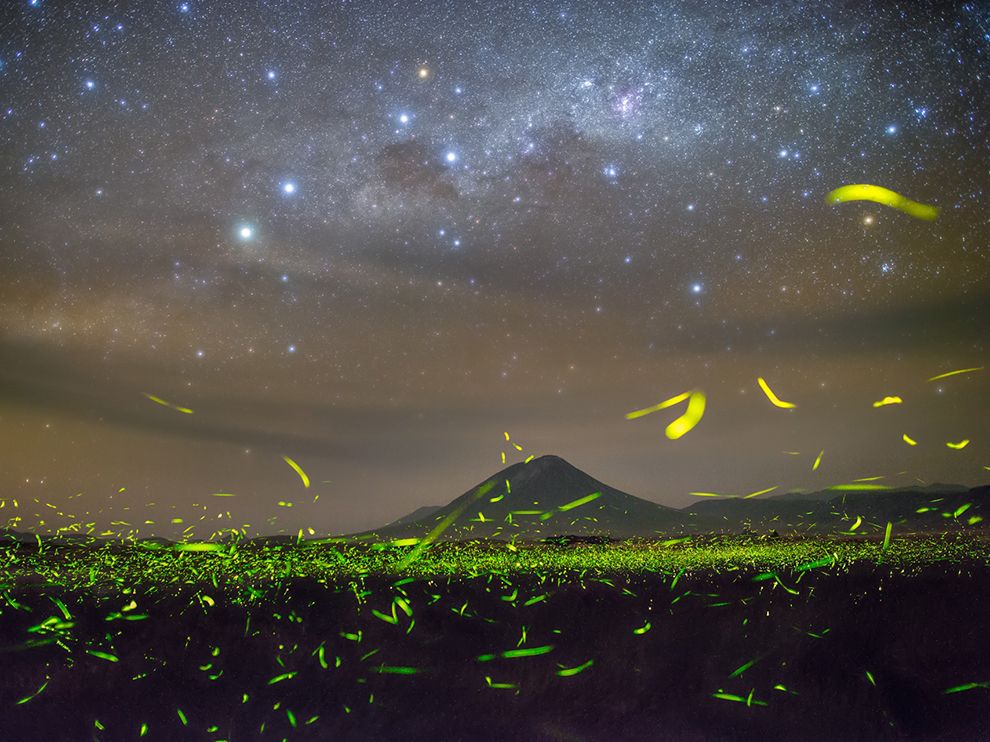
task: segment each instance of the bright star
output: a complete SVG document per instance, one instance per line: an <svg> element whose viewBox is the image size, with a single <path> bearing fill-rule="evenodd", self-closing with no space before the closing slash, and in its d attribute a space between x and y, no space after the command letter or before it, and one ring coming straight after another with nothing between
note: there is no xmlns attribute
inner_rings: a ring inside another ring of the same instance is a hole
<svg viewBox="0 0 990 742"><path fill-rule="evenodd" d="M896 125L891 124L886 127L886 132L888 135L892 135L896 133L897 129Z"/></svg>
<svg viewBox="0 0 990 742"><path fill-rule="evenodd" d="M445 156L445 160L449 163L453 163L457 161L458 157L457 153L451 150L446 152Z"/></svg>
<svg viewBox="0 0 990 742"><path fill-rule="evenodd" d="M85 83L85 87L90 90L94 89L96 83L92 80L86 80Z"/></svg>
<svg viewBox="0 0 990 742"><path fill-rule="evenodd" d="M273 70L268 70L266 75L268 80L274 80L276 77L276 72Z"/></svg>
<svg viewBox="0 0 990 742"><path fill-rule="evenodd" d="M246 225L239 228L238 234L242 240L248 240L252 238L254 234L254 231L252 227Z"/></svg>
<svg viewBox="0 0 990 742"><path fill-rule="evenodd" d="M703 287L701 283L694 283L691 287L691 291L696 294L700 294L702 291Z"/></svg>
<svg viewBox="0 0 990 742"><path fill-rule="evenodd" d="M296 184L292 181L286 181L282 186L282 190L284 194L289 195L293 195L297 190Z"/></svg>
<svg viewBox="0 0 990 742"><path fill-rule="evenodd" d="M399 115L399 119L400 123L405 124L407 124L410 120L409 114L403 113Z"/></svg>

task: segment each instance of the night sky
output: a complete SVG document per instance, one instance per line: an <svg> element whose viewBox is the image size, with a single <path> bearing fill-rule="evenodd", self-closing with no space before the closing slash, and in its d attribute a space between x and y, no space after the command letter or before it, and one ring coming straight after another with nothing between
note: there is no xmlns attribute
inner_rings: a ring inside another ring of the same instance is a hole
<svg viewBox="0 0 990 742"><path fill-rule="evenodd" d="M990 6L875 3L603 2L74 2L10 0L0 12L0 499L19 527L55 528L76 521L173 536L192 524L196 536L249 524L249 532L345 532L383 524L423 504L443 504L503 466L532 454L556 453L610 485L666 505L693 503L692 490L738 495L765 488L817 488L882 474L890 484L942 481L976 484L990 479L988 370L928 382L941 372L986 365L990 331ZM873 202L826 204L826 193L848 183L875 183L942 210L927 222ZM704 390L709 405L698 427L673 442L663 432L683 407L627 421L624 414L694 388ZM755 382L759 375L795 410L774 408ZM282 457L291 456L313 481L308 490ZM146 393L194 411L190 415L151 401ZM873 408L885 395L900 395L904 404Z"/></svg>

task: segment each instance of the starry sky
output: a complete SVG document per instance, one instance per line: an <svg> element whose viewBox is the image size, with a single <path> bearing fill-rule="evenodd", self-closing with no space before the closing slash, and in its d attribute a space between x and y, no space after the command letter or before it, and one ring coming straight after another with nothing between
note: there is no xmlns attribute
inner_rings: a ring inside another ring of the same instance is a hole
<svg viewBox="0 0 990 742"><path fill-rule="evenodd" d="M978 484L990 477L987 371L928 381L943 371L987 365L990 306L990 4L800 2L483 2L479 0L291 2L10 0L0 10L0 502L19 525L53 529L76 520L165 535L247 526L252 533L344 532L381 525L423 504L443 504L503 466L529 455L557 454L612 486L666 505L686 506L693 490L738 494L766 488L817 488L882 474L890 484L943 481ZM927 222L873 202L826 204L825 194L847 183L875 183L942 210ZM675 442L663 435L675 409L628 421L623 415L692 388L705 391L708 406L699 426ZM796 409L780 410L758 389L758 375ZM308 490L282 457L291 456L313 481ZM901 395L902 405L871 406L886 395ZM194 413L154 403L149 394Z"/></svg>

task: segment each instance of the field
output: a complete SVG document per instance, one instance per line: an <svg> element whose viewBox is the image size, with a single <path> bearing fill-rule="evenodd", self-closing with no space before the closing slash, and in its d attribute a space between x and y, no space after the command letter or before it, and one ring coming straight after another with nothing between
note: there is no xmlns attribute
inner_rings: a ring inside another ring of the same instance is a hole
<svg viewBox="0 0 990 742"><path fill-rule="evenodd" d="M432 545L307 542L282 544L10 544L0 549L0 651L3 655L0 705L6 738L93 739L502 739L510 735L521 740L674 739L984 739L990 703L990 543L981 536L895 536L890 539L812 538L798 540L743 537L565 546L500 542Z"/></svg>

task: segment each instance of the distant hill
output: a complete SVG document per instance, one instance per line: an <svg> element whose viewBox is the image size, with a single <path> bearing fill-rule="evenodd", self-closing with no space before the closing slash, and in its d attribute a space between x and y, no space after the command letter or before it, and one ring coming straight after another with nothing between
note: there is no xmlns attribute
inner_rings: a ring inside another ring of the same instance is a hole
<svg viewBox="0 0 990 742"><path fill-rule="evenodd" d="M549 455L506 467L443 506L424 506L378 529L326 540L381 541L425 537L432 533L437 540L497 539L541 540L554 539L561 543L593 543L602 539L669 538L700 534L773 533L783 536L809 534L882 535L889 522L897 533L955 531L990 527L990 485L972 488L948 483L880 490L875 482L811 492L796 492L746 499L735 497L707 497L680 509L666 507L610 487L557 456ZM244 543L260 546L290 545L299 542L299 534L255 536ZM44 544L104 543L104 539L74 534L42 535ZM36 535L0 528L0 545L13 543L30 544L38 542ZM138 542L171 545L167 538L149 537ZM219 541L240 541L229 533Z"/></svg>
<svg viewBox="0 0 990 742"><path fill-rule="evenodd" d="M947 485L942 488L922 487L874 491L825 491L807 499L784 497L747 500L732 498L706 500L689 507L698 522L711 531L736 532L745 529L757 531L775 530L779 533L825 533L846 532L866 535L885 529L887 521L897 525L899 531L913 531L922 532L952 530L963 527L989 525L983 521L990 520L990 485L970 489L956 485ZM860 525L851 529L857 518L861 519Z"/></svg>
<svg viewBox="0 0 990 742"><path fill-rule="evenodd" d="M396 539L425 536L440 524L449 521L441 536L445 539L490 538L510 538L535 539L564 534L609 536L615 538L638 536L653 536L683 529L687 514L631 495L608 486L576 468L560 457L549 455L524 463L511 465L478 484L445 506L437 508L423 508L382 528L361 535L369 538ZM426 511L421 517L415 517L420 511Z"/></svg>
<svg viewBox="0 0 990 742"><path fill-rule="evenodd" d="M775 532L781 535L809 533L842 533L850 535L875 535L884 531L888 522L895 524L899 533L953 530L990 525L990 485L971 489L961 485L939 484L884 490L871 489L865 482L862 490L799 492L751 499L733 498L709 498L680 509L665 507L610 487L556 456L548 455L506 467L442 507L425 506L379 529L354 535L360 539L386 539L421 538L435 530L442 540L489 538L534 540L560 536L591 536L621 539L633 537L652 538L706 533Z"/></svg>
<svg viewBox="0 0 990 742"><path fill-rule="evenodd" d="M778 501L828 501L837 497L837 492L831 489L815 491L794 491L778 495L768 496L763 499ZM936 483L931 485L896 488L900 492L907 492L928 495L961 494L969 491L968 487L961 485ZM864 487L863 492L871 491Z"/></svg>
<svg viewBox="0 0 990 742"><path fill-rule="evenodd" d="M414 511L388 524L388 526L399 526L419 521L432 515L443 508L442 506L421 506Z"/></svg>

